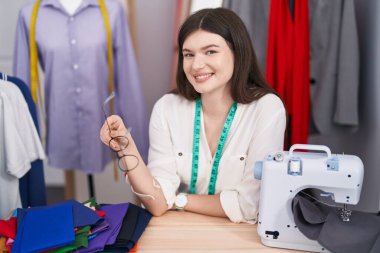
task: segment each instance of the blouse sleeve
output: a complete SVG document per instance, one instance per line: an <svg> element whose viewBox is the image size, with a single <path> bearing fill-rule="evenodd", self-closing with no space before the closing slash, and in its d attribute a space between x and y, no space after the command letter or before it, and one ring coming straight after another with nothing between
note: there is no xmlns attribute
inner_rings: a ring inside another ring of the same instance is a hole
<svg viewBox="0 0 380 253"><path fill-rule="evenodd" d="M253 175L253 168L255 162L263 159L267 153L274 151L283 150L283 146L286 123L286 113L283 105L280 99L274 95L267 95L258 101L259 111L256 121L257 123L252 137L247 155L247 159L243 174L242 180L236 188L231 190L225 190L221 192L220 199L224 211L231 221L236 222L250 222L255 223L257 218L259 202L260 181L255 179Z"/></svg>
<svg viewBox="0 0 380 253"><path fill-rule="evenodd" d="M175 194L180 184L180 179L176 172L176 165L174 153L168 125L164 115L165 97L156 103L153 109L151 118L149 132L150 142L148 166L153 176L159 183L167 202L168 208L169 209L173 206L175 198Z"/></svg>

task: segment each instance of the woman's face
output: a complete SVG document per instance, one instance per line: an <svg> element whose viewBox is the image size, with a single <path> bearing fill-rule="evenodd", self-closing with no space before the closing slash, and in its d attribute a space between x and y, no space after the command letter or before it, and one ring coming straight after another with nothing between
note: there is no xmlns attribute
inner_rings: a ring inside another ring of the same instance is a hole
<svg viewBox="0 0 380 253"><path fill-rule="evenodd" d="M187 78L197 92L203 94L222 92L229 91L229 85L234 69L234 55L224 38L217 34L201 30L197 30L189 35L184 42L182 51L183 57L183 68Z"/></svg>

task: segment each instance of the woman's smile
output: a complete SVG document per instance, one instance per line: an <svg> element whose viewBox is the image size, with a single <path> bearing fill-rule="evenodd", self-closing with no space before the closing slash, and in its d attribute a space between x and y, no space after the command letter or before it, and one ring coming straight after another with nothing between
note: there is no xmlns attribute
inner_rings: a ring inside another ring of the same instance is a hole
<svg viewBox="0 0 380 253"><path fill-rule="evenodd" d="M197 83L201 83L206 81L210 79L214 74L212 73L203 73L199 74L195 74L194 77L194 78Z"/></svg>

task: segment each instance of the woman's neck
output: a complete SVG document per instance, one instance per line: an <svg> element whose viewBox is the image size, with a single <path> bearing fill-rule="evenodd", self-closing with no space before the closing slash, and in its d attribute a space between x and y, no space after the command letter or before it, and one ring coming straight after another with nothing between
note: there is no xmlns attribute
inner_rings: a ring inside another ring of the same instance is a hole
<svg viewBox="0 0 380 253"><path fill-rule="evenodd" d="M201 98L202 100L202 108L203 114L205 114L209 117L225 117L228 113L234 101L233 100L230 94L224 94L217 96L215 96L203 94Z"/></svg>

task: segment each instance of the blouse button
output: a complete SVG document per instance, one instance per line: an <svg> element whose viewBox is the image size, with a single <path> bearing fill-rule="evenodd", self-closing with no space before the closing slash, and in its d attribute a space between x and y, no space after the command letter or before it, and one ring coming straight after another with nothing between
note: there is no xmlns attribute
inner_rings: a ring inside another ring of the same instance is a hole
<svg viewBox="0 0 380 253"><path fill-rule="evenodd" d="M240 159L242 162L245 158L244 157L240 157Z"/></svg>
<svg viewBox="0 0 380 253"><path fill-rule="evenodd" d="M179 151L178 156L182 156L183 154L184 153L180 152Z"/></svg>

